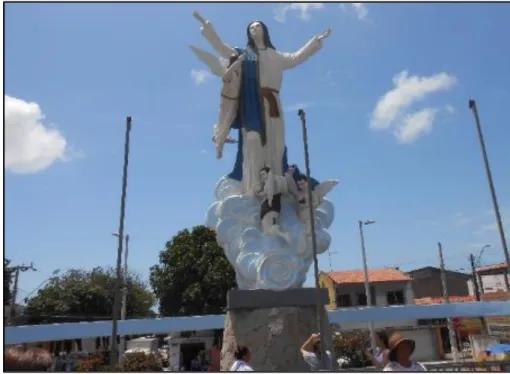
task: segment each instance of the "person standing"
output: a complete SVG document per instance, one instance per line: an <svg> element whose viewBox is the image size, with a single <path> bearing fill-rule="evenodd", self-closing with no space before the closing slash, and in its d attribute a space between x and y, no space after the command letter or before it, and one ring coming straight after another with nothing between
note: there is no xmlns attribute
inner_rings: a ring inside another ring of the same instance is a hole
<svg viewBox="0 0 510 374"><path fill-rule="evenodd" d="M422 364L411 359L415 349L415 341L407 338L397 333L393 333L389 339L389 362L386 366L383 371L403 371L407 372L418 371L428 371Z"/></svg>
<svg viewBox="0 0 510 374"><path fill-rule="evenodd" d="M320 334L312 334L304 344L301 348L301 353L305 361L309 366L311 371L321 371L321 362L323 351L322 347L322 343ZM326 350L327 361L327 366L324 370L329 371L333 369L333 358L330 351Z"/></svg>
<svg viewBox="0 0 510 374"><path fill-rule="evenodd" d="M368 357L372 363L377 369L381 369L385 368L389 361L389 339L388 334L384 331L379 331L376 335L376 349L374 353L370 348L366 353Z"/></svg>
<svg viewBox="0 0 510 374"><path fill-rule="evenodd" d="M251 354L249 349L245 346L238 346L234 354L235 360L231 367L229 371L254 371L249 364L249 362L251 358Z"/></svg>

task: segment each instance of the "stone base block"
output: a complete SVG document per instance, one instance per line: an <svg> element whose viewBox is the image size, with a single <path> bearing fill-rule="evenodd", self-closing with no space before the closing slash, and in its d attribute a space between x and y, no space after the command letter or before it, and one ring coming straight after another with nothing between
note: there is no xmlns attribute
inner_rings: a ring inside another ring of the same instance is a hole
<svg viewBox="0 0 510 374"><path fill-rule="evenodd" d="M304 371L309 371L308 367L301 356L300 349L302 345L308 338L310 334L318 332L317 313L316 303L317 299L317 294L314 288L312 294L309 289L303 289L302 295L312 295L307 306L305 301L298 302L299 306L288 306L274 307L275 302L274 295L269 291L265 291L268 298L260 297L265 293L258 291L234 291L229 296L229 310L226 315L221 356L221 371L228 371L234 361L233 353L238 345L245 345L250 349L251 353L250 365L257 371L283 371L287 372ZM332 350L332 334L325 309L321 308L324 335L324 342L327 349ZM284 294L288 291L278 292L285 305L294 297L300 293L292 289L290 294ZM253 302L249 303L248 292L253 292ZM264 308L248 306L255 303L264 306Z"/></svg>

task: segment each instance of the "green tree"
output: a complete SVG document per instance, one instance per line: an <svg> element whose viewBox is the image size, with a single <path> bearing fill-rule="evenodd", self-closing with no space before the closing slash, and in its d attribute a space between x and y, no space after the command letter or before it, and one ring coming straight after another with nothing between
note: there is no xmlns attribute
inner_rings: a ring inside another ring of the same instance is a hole
<svg viewBox="0 0 510 374"><path fill-rule="evenodd" d="M10 262L12 262L8 259L4 258L4 306L9 305L10 305L11 299L12 298L11 289L13 270L11 266L10 268Z"/></svg>
<svg viewBox="0 0 510 374"><path fill-rule="evenodd" d="M97 267L91 270L72 269L61 275L53 277L45 287L38 291L38 294L27 301L27 312L33 314L91 317L101 317L112 318L116 273L113 268L105 268ZM128 288L126 314L127 318L139 318L150 317L155 314L150 310L155 301L154 296L147 286L135 273L128 273L127 288Z"/></svg>
<svg viewBox="0 0 510 374"><path fill-rule="evenodd" d="M225 312L226 304L226 295L228 291L236 286L235 273L233 268L228 261L222 248L217 244L215 231L203 226L196 226L190 231L186 229L179 232L166 244L166 248L159 253L159 263L151 268L150 281L156 296L159 301L160 315L165 316L182 316L212 314L217 314Z"/></svg>

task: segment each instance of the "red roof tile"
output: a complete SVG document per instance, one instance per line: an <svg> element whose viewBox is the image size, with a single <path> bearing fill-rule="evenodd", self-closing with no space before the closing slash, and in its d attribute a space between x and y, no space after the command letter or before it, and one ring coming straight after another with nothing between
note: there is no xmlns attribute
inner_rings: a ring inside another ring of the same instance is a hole
<svg viewBox="0 0 510 374"><path fill-rule="evenodd" d="M382 282L395 282L410 281L413 279L401 271L394 268L385 268L383 269L373 269L369 270L369 280L371 283ZM339 271L326 273L335 283L340 284L347 284L364 283L364 270L350 270L348 271Z"/></svg>
<svg viewBox="0 0 510 374"><path fill-rule="evenodd" d="M506 269L508 265L505 263L499 263L501 264L497 264L480 267L476 269L476 272L481 272L493 270L504 270Z"/></svg>
<svg viewBox="0 0 510 374"><path fill-rule="evenodd" d="M510 292L497 291L499 292L494 292L486 293L482 294L481 297L482 301L502 301L510 299ZM441 297L433 298L427 297L429 298L425 298L415 299L415 305L425 305L440 304L444 302L444 299ZM475 302L476 300L474 296L450 296L449 299L451 303L471 302Z"/></svg>

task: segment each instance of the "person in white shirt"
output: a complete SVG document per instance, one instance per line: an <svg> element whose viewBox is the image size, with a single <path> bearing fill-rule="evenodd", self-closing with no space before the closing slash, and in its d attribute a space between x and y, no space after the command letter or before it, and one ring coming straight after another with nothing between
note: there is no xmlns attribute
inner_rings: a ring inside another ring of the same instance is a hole
<svg viewBox="0 0 510 374"><path fill-rule="evenodd" d="M421 363L411 360L411 357L415 349L415 341L407 338L395 332L389 339L389 362L386 366L383 371L403 371L407 372L418 371L428 371Z"/></svg>
<svg viewBox="0 0 510 374"><path fill-rule="evenodd" d="M376 335L376 349L374 353L371 348L366 352L367 356L375 367L379 369L385 368L389 361L389 350L388 346L389 344L389 337L385 331L379 331Z"/></svg>
<svg viewBox="0 0 510 374"><path fill-rule="evenodd" d="M238 346L234 354L235 360L231 367L229 371L255 371L248 364L251 358L251 354L249 349L245 346Z"/></svg>
<svg viewBox="0 0 510 374"><path fill-rule="evenodd" d="M333 369L333 358L330 351L326 350L326 367L321 369L321 361L323 352L320 334L312 334L304 344L301 348L301 352L303 357L305 361L309 366L311 371L329 371Z"/></svg>

